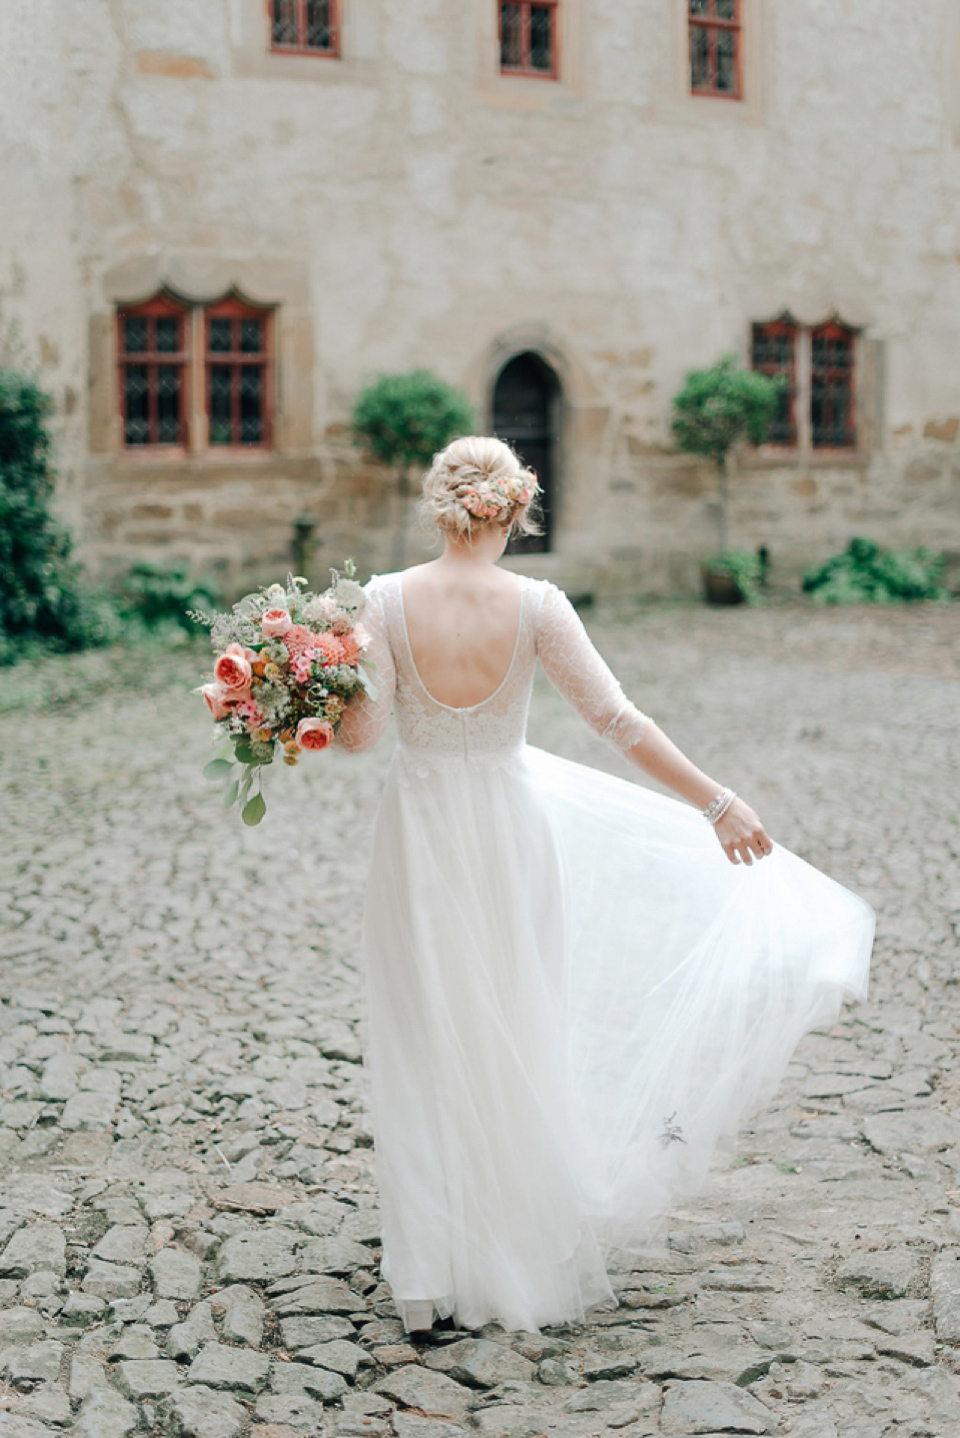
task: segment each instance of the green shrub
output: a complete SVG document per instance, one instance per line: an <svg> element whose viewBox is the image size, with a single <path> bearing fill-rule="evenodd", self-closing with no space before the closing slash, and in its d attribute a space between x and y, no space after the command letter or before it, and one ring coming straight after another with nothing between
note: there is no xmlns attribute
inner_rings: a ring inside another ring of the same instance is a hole
<svg viewBox="0 0 960 1438"><path fill-rule="evenodd" d="M755 605L763 604L764 600L761 588L766 578L766 567L760 554L748 551L729 550L709 561L705 567L715 573L722 573L730 576L737 588L744 602Z"/></svg>
<svg viewBox="0 0 960 1438"><path fill-rule="evenodd" d="M948 599L949 595L943 584L945 556L922 547L906 551L884 550L870 539L854 538L843 553L808 571L803 578L803 588L818 604L885 603Z"/></svg>
<svg viewBox="0 0 960 1438"><path fill-rule="evenodd" d="M55 481L50 459L51 442L48 427L53 402L32 378L9 369L0 369L0 632L5 638L4 652L9 651L11 639L24 643L36 641L61 648L76 648L84 645L87 622L80 599L78 567L71 560L71 541L68 532L50 513Z"/></svg>
<svg viewBox="0 0 960 1438"><path fill-rule="evenodd" d="M735 356L727 355L709 368L688 372L683 387L672 401L671 433L679 450L710 458L717 463L719 475L719 533L721 554L728 549L728 460L733 446L744 439L757 446L765 440L777 407L782 381L740 367Z"/></svg>
<svg viewBox="0 0 960 1438"><path fill-rule="evenodd" d="M191 577L185 563L174 563L166 567L147 562L140 562L133 567L124 586L123 596L127 609L149 629L175 625L192 635L195 631L195 623L189 614L189 610L210 612L219 604L219 593L211 583Z"/></svg>
<svg viewBox="0 0 960 1438"><path fill-rule="evenodd" d="M471 405L461 392L426 370L416 370L406 374L382 375L361 393L355 404L352 419L353 434L374 456L404 472L414 465L427 467L435 454L457 435L469 433L473 422Z"/></svg>

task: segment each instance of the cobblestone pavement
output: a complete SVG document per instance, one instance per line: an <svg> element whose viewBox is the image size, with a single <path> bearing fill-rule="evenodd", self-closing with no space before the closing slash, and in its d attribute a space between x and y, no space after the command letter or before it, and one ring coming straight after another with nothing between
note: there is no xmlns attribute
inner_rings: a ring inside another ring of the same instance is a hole
<svg viewBox="0 0 960 1438"><path fill-rule="evenodd" d="M594 633L637 701L707 768L751 799L777 837L866 896L881 914L871 999L801 1045L779 1099L720 1161L702 1199L672 1216L664 1245L645 1258L613 1256L620 1306L582 1326L534 1334L440 1332L407 1342L378 1273L378 1224L360 1052L357 946L366 846L390 745L361 758L326 756L271 776L267 822L246 831L199 776L209 737L188 673L151 674L146 694L107 693L85 704L0 719L5 894L0 1039L0 1438L150 1434L275 1438L322 1432L352 1438L500 1438L789 1433L804 1438L960 1435L960 989L960 641L954 612L811 614L795 609L715 613L678 605L595 621ZM550 690L538 690L532 739L583 761L620 768Z"/></svg>

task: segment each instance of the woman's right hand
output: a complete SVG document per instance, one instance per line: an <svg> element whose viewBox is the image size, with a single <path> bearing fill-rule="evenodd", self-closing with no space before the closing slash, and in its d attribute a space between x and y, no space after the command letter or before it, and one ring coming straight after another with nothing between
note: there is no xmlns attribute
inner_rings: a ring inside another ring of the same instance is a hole
<svg viewBox="0 0 960 1438"><path fill-rule="evenodd" d="M731 863L751 865L754 860L770 855L773 845L757 814L739 797L734 799L728 810L714 826L719 842Z"/></svg>

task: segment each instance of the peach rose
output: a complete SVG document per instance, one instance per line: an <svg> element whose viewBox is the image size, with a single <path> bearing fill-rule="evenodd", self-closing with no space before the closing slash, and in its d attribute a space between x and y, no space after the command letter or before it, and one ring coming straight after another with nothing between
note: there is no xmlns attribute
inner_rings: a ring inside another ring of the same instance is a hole
<svg viewBox="0 0 960 1438"><path fill-rule="evenodd" d="M231 707L227 701L228 692L221 683L215 681L203 685L201 691L207 707L214 720L219 720L226 717L231 711Z"/></svg>
<svg viewBox="0 0 960 1438"><path fill-rule="evenodd" d="M266 610L261 618L261 627L263 635L267 638L276 637L281 637L289 631L293 624L290 614L285 609L277 607Z"/></svg>
<svg viewBox="0 0 960 1438"><path fill-rule="evenodd" d="M218 658L214 667L215 678L227 689L234 691L248 689L253 673L252 664L256 657L255 652L235 643L229 645L223 655Z"/></svg>
<svg viewBox="0 0 960 1438"><path fill-rule="evenodd" d="M296 732L296 743L301 749L311 751L322 751L333 741L333 727L328 721L315 717L306 717L299 722Z"/></svg>
<svg viewBox="0 0 960 1438"><path fill-rule="evenodd" d="M360 651L360 647L353 633L342 636L341 643L344 653L343 658L343 662L349 665L355 665L359 659Z"/></svg>

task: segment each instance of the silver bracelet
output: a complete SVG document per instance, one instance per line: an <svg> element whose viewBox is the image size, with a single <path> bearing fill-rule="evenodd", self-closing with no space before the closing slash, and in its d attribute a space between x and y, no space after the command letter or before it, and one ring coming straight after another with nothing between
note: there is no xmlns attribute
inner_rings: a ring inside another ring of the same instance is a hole
<svg viewBox="0 0 960 1438"><path fill-rule="evenodd" d="M705 819L714 826L727 811L737 796L732 789L723 788L702 812Z"/></svg>

